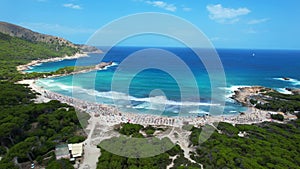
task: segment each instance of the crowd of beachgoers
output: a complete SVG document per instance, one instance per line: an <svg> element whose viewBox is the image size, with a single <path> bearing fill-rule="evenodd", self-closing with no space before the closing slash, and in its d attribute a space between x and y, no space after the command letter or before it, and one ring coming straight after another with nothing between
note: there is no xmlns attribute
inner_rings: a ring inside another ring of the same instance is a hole
<svg viewBox="0 0 300 169"><path fill-rule="evenodd" d="M150 125L170 125L168 126L178 125L182 124L185 118L180 117L176 118L152 115L144 114L137 114L126 112L122 112L118 110L115 106L107 105L85 101L75 98L63 95L53 92L45 90L44 91L44 97L45 97L52 100L57 100L63 103L66 103L74 107L78 110L83 111L88 113L92 116L101 118L105 118L108 123L112 123L113 124L129 122L132 123ZM194 123L196 123L198 119L187 119L185 120L190 120Z"/></svg>

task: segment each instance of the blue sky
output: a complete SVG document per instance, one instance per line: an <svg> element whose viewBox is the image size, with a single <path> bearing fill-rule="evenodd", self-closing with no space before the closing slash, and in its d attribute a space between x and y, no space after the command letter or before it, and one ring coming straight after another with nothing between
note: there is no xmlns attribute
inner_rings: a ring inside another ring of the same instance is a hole
<svg viewBox="0 0 300 169"><path fill-rule="evenodd" d="M97 0L93 1L89 0L1 0L0 5L0 20L20 25L42 33L50 34L62 37L76 43L85 43L92 34L101 27L118 18L125 16L143 12L158 12L171 14L187 20L199 28L211 41L214 46L218 48L244 48L253 49L257 48L268 49L300 49L300 45L299 41L300 37L300 24L299 20L300 12L299 8L300 4L299 0L228 0L143 0ZM176 42L162 38L152 37L144 38L133 38L122 44L127 45L161 45L176 46Z"/></svg>

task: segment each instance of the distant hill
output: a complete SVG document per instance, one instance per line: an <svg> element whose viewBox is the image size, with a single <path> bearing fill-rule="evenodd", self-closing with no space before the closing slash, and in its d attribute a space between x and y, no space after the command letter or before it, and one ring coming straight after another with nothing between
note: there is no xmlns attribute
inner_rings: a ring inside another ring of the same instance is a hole
<svg viewBox="0 0 300 169"><path fill-rule="evenodd" d="M29 41L36 42L55 43L57 43L61 45L66 45L72 47L77 47L72 43L71 42L59 37L48 35L35 32L20 26L5 22L0 22L0 32L7 34L14 37L18 37Z"/></svg>
<svg viewBox="0 0 300 169"><path fill-rule="evenodd" d="M71 42L63 38L50 35L42 34L20 26L5 22L0 21L0 31L1 33L9 35L13 37L17 37L28 41L35 42L43 42L49 44L53 44L61 46L66 46L78 49L82 52L94 52L101 53L103 52L95 47L93 47L85 45L80 45L74 44Z"/></svg>
<svg viewBox="0 0 300 169"><path fill-rule="evenodd" d="M0 81L3 80L17 81L27 77L24 75L19 73L16 68L19 65L23 65L28 63L34 60L43 59L47 59L57 57L72 56L79 52L96 52L98 53L103 51L91 46L82 45L78 45L59 37L43 34L38 33L22 27L12 24L4 22L0 22Z"/></svg>

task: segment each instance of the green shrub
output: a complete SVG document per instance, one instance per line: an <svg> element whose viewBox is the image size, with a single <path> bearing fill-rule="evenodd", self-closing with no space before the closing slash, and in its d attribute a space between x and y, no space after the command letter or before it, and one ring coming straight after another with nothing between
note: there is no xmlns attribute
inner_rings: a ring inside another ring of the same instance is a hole
<svg viewBox="0 0 300 169"><path fill-rule="evenodd" d="M271 118L275 120L282 121L284 120L284 116L280 114L273 114L272 113Z"/></svg>

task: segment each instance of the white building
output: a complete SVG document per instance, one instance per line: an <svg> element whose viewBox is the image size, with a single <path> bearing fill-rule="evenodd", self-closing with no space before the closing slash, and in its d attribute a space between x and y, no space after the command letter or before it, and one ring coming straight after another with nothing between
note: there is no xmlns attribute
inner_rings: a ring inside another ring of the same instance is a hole
<svg viewBox="0 0 300 169"><path fill-rule="evenodd" d="M68 147L71 154L71 158L74 158L81 157L83 153L83 145L82 143L79 143L75 144L68 144Z"/></svg>

